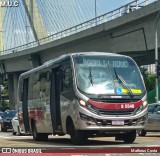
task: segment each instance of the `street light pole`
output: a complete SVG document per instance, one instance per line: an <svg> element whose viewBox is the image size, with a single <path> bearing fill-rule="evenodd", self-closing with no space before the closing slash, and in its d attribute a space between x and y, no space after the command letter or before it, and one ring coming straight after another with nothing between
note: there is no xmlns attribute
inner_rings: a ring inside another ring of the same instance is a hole
<svg viewBox="0 0 160 156"><path fill-rule="evenodd" d="M158 95L159 95L158 88L158 76L157 71L158 73L157 67L158 69L158 34L157 30L158 26L158 22L160 15L160 11L159 11L156 17L155 33L155 59L156 73L156 81L155 79L156 83L155 85L156 89L156 102L157 104L159 100Z"/></svg>
<svg viewBox="0 0 160 156"><path fill-rule="evenodd" d="M96 20L97 16L97 4L96 0L95 1L95 22L97 26L97 18Z"/></svg>
<svg viewBox="0 0 160 156"><path fill-rule="evenodd" d="M97 4L96 0L95 1L95 19L97 16Z"/></svg>

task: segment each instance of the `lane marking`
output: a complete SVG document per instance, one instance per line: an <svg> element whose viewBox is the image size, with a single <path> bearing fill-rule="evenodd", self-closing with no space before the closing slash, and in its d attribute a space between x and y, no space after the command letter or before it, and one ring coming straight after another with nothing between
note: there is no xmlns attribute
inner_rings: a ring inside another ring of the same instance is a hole
<svg viewBox="0 0 160 156"><path fill-rule="evenodd" d="M12 138L10 137L0 136L0 138Z"/></svg>
<svg viewBox="0 0 160 156"><path fill-rule="evenodd" d="M11 138L9 139L14 138L27 138L28 137L29 139L29 136L0 136L0 138Z"/></svg>
<svg viewBox="0 0 160 156"><path fill-rule="evenodd" d="M158 146L159 148L160 145L147 145L144 147L153 147Z"/></svg>

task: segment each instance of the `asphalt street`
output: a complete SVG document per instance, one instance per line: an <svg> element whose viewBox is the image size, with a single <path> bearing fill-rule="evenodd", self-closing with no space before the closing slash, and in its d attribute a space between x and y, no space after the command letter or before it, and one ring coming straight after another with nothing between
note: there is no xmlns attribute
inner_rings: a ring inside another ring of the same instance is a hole
<svg viewBox="0 0 160 156"><path fill-rule="evenodd" d="M56 152L58 152L58 155L66 153L65 154L65 155L69 154L73 155L88 156L102 156L119 155L123 155L127 156L132 154L133 155L149 155L154 154L155 156L159 156L160 154L158 150L160 151L160 133L149 133L144 137L140 137L138 136L133 144L125 144L121 141L115 141L115 138L113 137L90 138L88 141L83 144L84 145L78 146L72 145L68 135L62 136L54 136L50 135L49 140L44 142L40 141L34 141L31 136L24 135L22 136L13 136L11 131L9 132L0 132L0 142L1 152L3 149L3 153L7 147L12 153L22 152L26 152L22 150L26 150L30 149L33 150L37 149L38 152L48 152L48 154L54 153L56 156ZM131 153L126 153L126 151L128 151Z"/></svg>

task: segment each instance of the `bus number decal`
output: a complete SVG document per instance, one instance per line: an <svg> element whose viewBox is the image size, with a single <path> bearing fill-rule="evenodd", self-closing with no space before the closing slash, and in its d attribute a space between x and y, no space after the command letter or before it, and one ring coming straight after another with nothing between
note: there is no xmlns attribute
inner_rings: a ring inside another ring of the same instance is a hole
<svg viewBox="0 0 160 156"><path fill-rule="evenodd" d="M122 104L121 107L122 109L135 108L134 104Z"/></svg>

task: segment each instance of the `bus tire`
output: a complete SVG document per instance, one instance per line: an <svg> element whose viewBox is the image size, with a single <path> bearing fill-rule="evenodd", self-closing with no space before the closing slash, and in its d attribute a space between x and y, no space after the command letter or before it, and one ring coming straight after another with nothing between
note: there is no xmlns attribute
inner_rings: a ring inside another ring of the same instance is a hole
<svg viewBox="0 0 160 156"><path fill-rule="evenodd" d="M136 137L136 130L134 130L132 131L127 133L123 135L123 139L124 143L133 143L135 141Z"/></svg>
<svg viewBox="0 0 160 156"><path fill-rule="evenodd" d="M137 130L137 134L140 136L146 136L146 132L147 133L144 129L139 129L141 130Z"/></svg>
<svg viewBox="0 0 160 156"><path fill-rule="evenodd" d="M32 127L33 139L37 141L47 141L48 139L48 134L42 133L37 133L37 130L35 122L33 122L32 125Z"/></svg>
<svg viewBox="0 0 160 156"><path fill-rule="evenodd" d="M87 138L82 131L78 130L75 129L73 122L71 122L68 128L68 130L71 140L72 143L76 145L80 145L86 141L87 139Z"/></svg>

